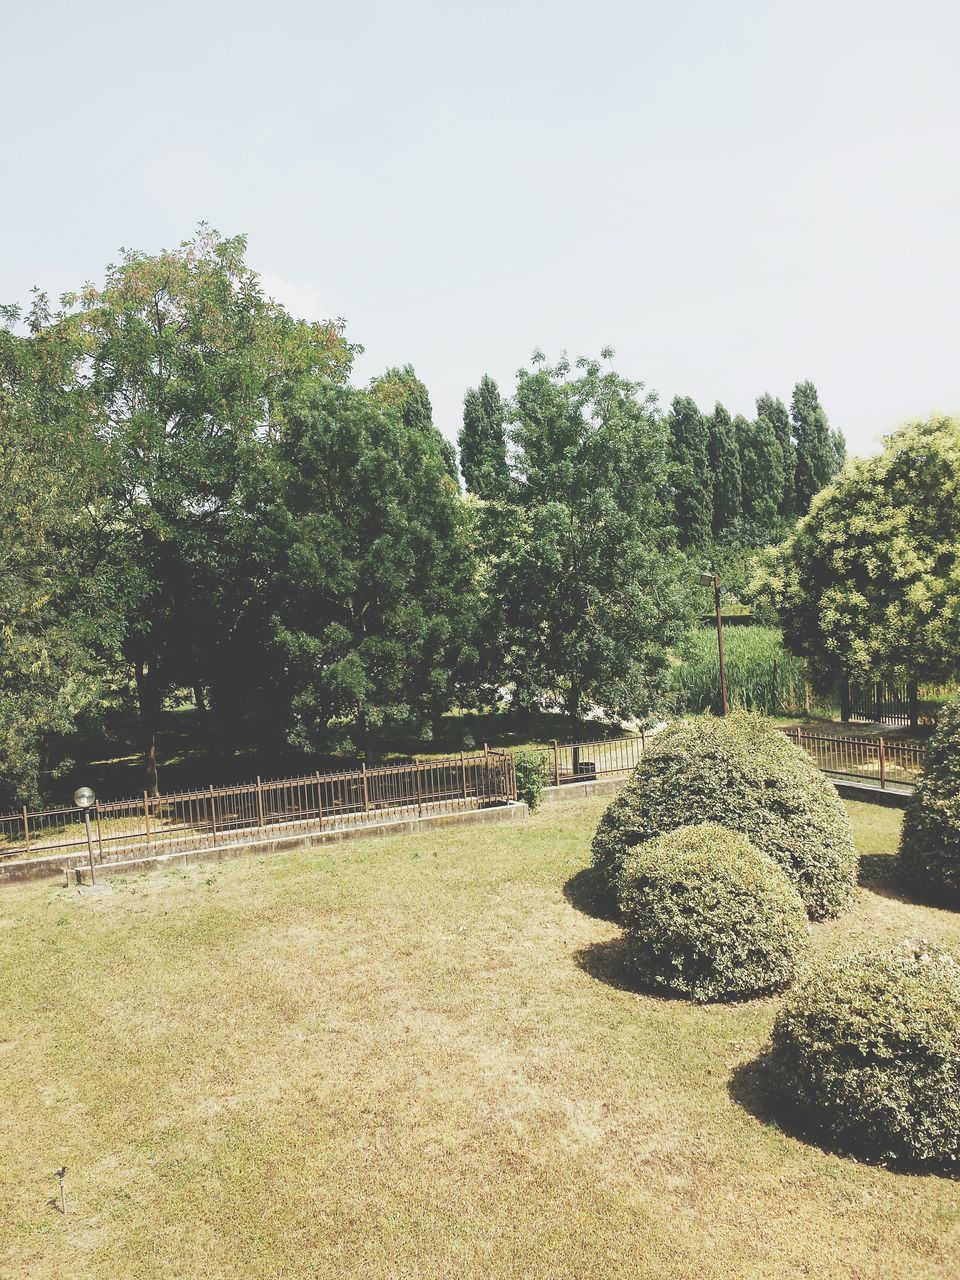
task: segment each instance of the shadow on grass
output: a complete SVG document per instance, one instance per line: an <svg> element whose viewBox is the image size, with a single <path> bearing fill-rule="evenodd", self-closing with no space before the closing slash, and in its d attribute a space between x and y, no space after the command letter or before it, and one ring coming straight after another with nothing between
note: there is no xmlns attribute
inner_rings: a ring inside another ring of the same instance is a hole
<svg viewBox="0 0 960 1280"><path fill-rule="evenodd" d="M573 958L578 967L591 977L617 990L648 996L656 1000L696 1005L689 996L666 987L645 982L638 976L630 961L628 939L624 934L615 938L591 944L575 952Z"/></svg>
<svg viewBox="0 0 960 1280"><path fill-rule="evenodd" d="M902 871L897 856L889 854L865 854L860 857L859 885L879 895L901 903L949 911L957 911L960 907L960 902L952 902L934 889L911 883Z"/></svg>
<svg viewBox="0 0 960 1280"><path fill-rule="evenodd" d="M592 918L614 922L618 922L619 914L616 902L602 878L592 865L582 869L569 878L563 886L564 897L575 909Z"/></svg>
<svg viewBox="0 0 960 1280"><path fill-rule="evenodd" d="M732 1073L727 1087L730 1098L736 1105L763 1124L808 1147L839 1158L870 1167L879 1168L900 1176L933 1176L960 1182L960 1172L932 1167L919 1167L898 1163L890 1163L856 1154L805 1123L796 1109L779 1097L776 1086L771 1050L767 1048L756 1058L736 1068Z"/></svg>

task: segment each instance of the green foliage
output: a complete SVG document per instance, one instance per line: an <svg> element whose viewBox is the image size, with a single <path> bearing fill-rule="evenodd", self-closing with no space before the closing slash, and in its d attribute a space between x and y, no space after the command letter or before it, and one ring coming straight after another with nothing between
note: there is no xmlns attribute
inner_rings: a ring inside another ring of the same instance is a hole
<svg viewBox="0 0 960 1280"><path fill-rule="evenodd" d="M674 517L680 547L700 547L708 542L711 534L713 511L713 482L708 454L708 434L706 422L692 398L678 396L673 401L666 420L669 433L669 453L672 466L672 485L674 497Z"/></svg>
<svg viewBox="0 0 960 1280"><path fill-rule="evenodd" d="M371 381L370 390L373 397L386 406L397 408L406 427L423 435L440 453L447 473L459 489L459 473L455 447L433 423L432 406L426 386L417 376L411 364L401 369L393 368Z"/></svg>
<svg viewBox="0 0 960 1280"><path fill-rule="evenodd" d="M548 784L547 766L548 758L547 752L533 748L524 748L514 753L514 763L516 775L518 798L526 803L532 811L539 807L543 792Z"/></svg>
<svg viewBox="0 0 960 1280"><path fill-rule="evenodd" d="M696 1000L741 999L781 988L791 981L807 947L809 927L802 900L782 870L739 833L712 822L681 827L642 844L625 858L619 884L620 915L628 935L631 965L642 982L692 996Z"/></svg>
<svg viewBox="0 0 960 1280"><path fill-rule="evenodd" d="M495 380L483 374L478 389L468 389L464 400L463 423L459 438L460 462L467 490L481 498L501 501L508 496L511 484L506 449L505 409Z"/></svg>
<svg viewBox="0 0 960 1280"><path fill-rule="evenodd" d="M820 405L816 388L811 381L796 384L791 403L791 416L796 444L796 464L795 483L798 514L803 514L808 510L813 499L837 472L842 436L831 430L825 413Z"/></svg>
<svg viewBox="0 0 960 1280"><path fill-rule="evenodd" d="M855 681L940 681L956 676L960 665L960 419L936 417L901 428L887 439L879 457L849 463L840 477L819 497L791 536L779 547L760 558L750 588L751 596L775 607L791 650L808 658L823 684L845 674Z"/></svg>
<svg viewBox="0 0 960 1280"><path fill-rule="evenodd" d="M108 674L105 659L116 656L117 631L109 610L109 580L103 569L96 535L103 458L63 388L69 381L78 352L72 347L19 337L0 326L0 806L39 802L52 741L72 734L78 714L104 696ZM30 327L46 324L45 301L39 297L27 318ZM3 314L10 324L19 317L11 308Z"/></svg>
<svg viewBox="0 0 960 1280"><path fill-rule="evenodd" d="M538 363L538 368L521 371L510 412L516 479L513 502L487 508L481 524L486 561L484 591L489 607L483 627L496 638L492 682L517 688L522 702L560 705L575 725L587 705L603 706L614 718L646 714L662 700L667 678L667 646L680 636L690 612L690 585L682 557L672 548L669 513L665 508L667 472L665 427L641 387L589 360L579 360L575 376L565 360L552 368Z"/></svg>
<svg viewBox="0 0 960 1280"><path fill-rule="evenodd" d="M812 919L836 916L851 902L859 864L846 814L833 786L822 775L812 760L763 717L735 712L724 719L707 716L676 722L649 740L637 769L603 815L593 842L594 865L614 896L625 857L634 847L681 826L713 821L744 834L760 851L779 864L797 888Z"/></svg>
<svg viewBox="0 0 960 1280"><path fill-rule="evenodd" d="M742 487L742 502L744 518L760 537L768 537L777 528L779 507L783 497L784 481L783 452L773 426L766 417L759 415L753 423L739 416L733 421L740 452Z"/></svg>
<svg viewBox="0 0 960 1280"><path fill-rule="evenodd" d="M960 905L960 700L956 700L941 709L937 728L926 748L924 770L905 814L899 851L899 862L905 879L927 894L931 894L949 905Z"/></svg>
<svg viewBox="0 0 960 1280"><path fill-rule="evenodd" d="M723 405L717 403L713 413L707 421L708 431L708 453L713 479L713 530L716 535L738 520L742 511L742 476L738 443L730 415Z"/></svg>
<svg viewBox="0 0 960 1280"><path fill-rule="evenodd" d="M892 950L873 946L830 958L789 994L775 1021L772 1038L772 1072L785 1107L794 1112L808 1132L847 1152L878 1161L954 1170L960 1157L960 964L953 955L919 944Z"/></svg>
<svg viewBox="0 0 960 1280"><path fill-rule="evenodd" d="M762 422L773 432L780 450L780 464L778 469L782 485L778 501L777 510L782 517L791 518L796 515L796 452L788 410L782 400L766 393L758 397L756 404L758 424Z"/></svg>
<svg viewBox="0 0 960 1280"><path fill-rule="evenodd" d="M402 402L324 381L308 387L293 407L276 453L272 493L250 538L266 579L256 610L248 614L253 633L239 634L223 655L219 696L267 722L276 719L286 741L305 751L347 746L347 720L359 721L365 752L370 753L373 731L388 725L427 723L452 702L464 669L473 665L474 575L468 512L448 472L437 433L405 418Z"/></svg>
<svg viewBox="0 0 960 1280"><path fill-rule="evenodd" d="M730 707L772 715L795 709L801 704L804 684L804 663L785 649L781 630L775 627L751 625L724 627L724 649ZM677 648L679 661L672 671L672 687L678 695L678 709L695 712L720 711L720 679L716 628L699 625L690 629Z"/></svg>

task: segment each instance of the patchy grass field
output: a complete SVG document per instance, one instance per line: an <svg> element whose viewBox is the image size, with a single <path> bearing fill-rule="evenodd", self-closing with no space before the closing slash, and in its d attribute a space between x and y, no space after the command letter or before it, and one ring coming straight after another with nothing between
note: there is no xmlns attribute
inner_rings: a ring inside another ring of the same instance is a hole
<svg viewBox="0 0 960 1280"><path fill-rule="evenodd" d="M0 1276L40 1278L373 1277L956 1277L960 1243L960 1183L857 1165L788 1137L769 1121L749 1066L767 1038L777 1001L705 1008L638 994L617 986L617 928L578 909L563 888L584 864L602 800L560 803L517 826L476 827L243 861L118 884L108 897L31 885L6 889L0 909ZM863 934L916 935L960 946L960 917L900 901L888 870L899 814L851 804L869 883L845 920L815 929L816 947L825 952ZM67 1164L68 1216L52 1207L60 1164Z"/></svg>

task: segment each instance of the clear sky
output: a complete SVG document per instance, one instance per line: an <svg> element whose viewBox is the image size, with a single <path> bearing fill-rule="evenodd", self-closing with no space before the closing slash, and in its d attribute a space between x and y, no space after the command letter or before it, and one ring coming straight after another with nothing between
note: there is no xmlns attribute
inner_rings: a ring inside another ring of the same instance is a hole
<svg viewBox="0 0 960 1280"><path fill-rule="evenodd" d="M275 0L271 3L0 2L0 95L3 111L0 301L22 300L34 282L56 293L97 277L122 245L153 251L180 242L200 220L249 237L249 258L278 298L308 317L345 316L350 337L367 348L356 373L362 381L388 365L411 362L431 390L437 423L452 437L458 429L464 390L488 370L506 391L534 348L576 355L614 346L620 372L648 383L665 401L679 392L747 414L764 389L787 397L798 378L814 379L828 414L861 453L906 417L939 408L960 413L960 74L960 7L955 0L770 0L634 0L388 3Z"/></svg>

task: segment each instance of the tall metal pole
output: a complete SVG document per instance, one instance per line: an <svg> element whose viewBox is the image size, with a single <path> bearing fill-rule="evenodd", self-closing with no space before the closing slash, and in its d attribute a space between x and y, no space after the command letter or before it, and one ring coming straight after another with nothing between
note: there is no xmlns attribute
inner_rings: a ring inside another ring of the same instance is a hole
<svg viewBox="0 0 960 1280"><path fill-rule="evenodd" d="M88 807L83 810L84 815L91 881L91 885L95 885L95 865L91 827L90 812Z"/></svg>
<svg viewBox="0 0 960 1280"><path fill-rule="evenodd" d="M722 709L722 715L727 716L729 712L723 641L723 632L721 608L720 576L714 575L714 584L718 646L720 674Z"/></svg>

